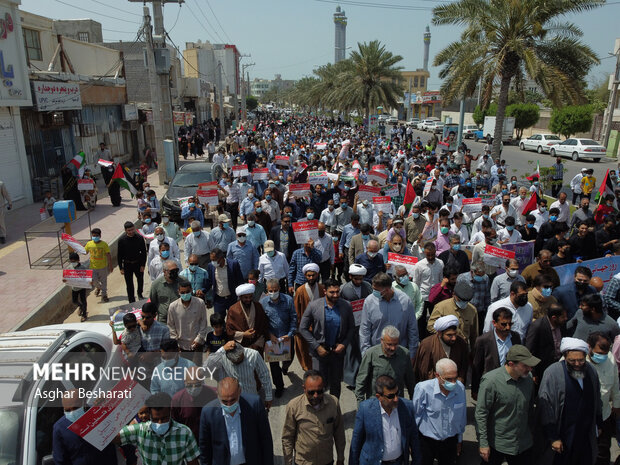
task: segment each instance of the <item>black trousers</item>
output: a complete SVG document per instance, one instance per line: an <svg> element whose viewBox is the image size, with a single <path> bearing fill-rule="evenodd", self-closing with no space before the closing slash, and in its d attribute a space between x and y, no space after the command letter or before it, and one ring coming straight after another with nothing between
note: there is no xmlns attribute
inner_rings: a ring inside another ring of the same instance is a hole
<svg viewBox="0 0 620 465"><path fill-rule="evenodd" d="M321 282L325 282L330 277L331 267L331 260L327 260L319 264L319 271L321 279Z"/></svg>
<svg viewBox="0 0 620 465"><path fill-rule="evenodd" d="M489 461L485 462L481 460L481 464L486 465L501 465L505 461L510 465L531 465L532 461L532 451L533 450L529 449L517 455L509 455L498 451L490 447L490 454Z"/></svg>
<svg viewBox="0 0 620 465"><path fill-rule="evenodd" d="M452 465L456 464L457 454L457 447L458 437L454 436L441 441L430 438L423 435L419 434L422 459L421 461L421 465L433 465L435 459L437 459L439 465Z"/></svg>
<svg viewBox="0 0 620 465"><path fill-rule="evenodd" d="M349 248L343 246L343 256L344 254L343 261L344 261L343 266L345 272L344 274L346 282L349 282L350 280L348 273L348 270L350 265L348 255Z"/></svg>
<svg viewBox="0 0 620 465"><path fill-rule="evenodd" d="M283 370L287 372L294 359L295 351L291 349L291 360L283 362L270 362L269 364L270 366L271 376L276 389L284 389L283 374ZM291 339L292 346L294 346L294 339Z"/></svg>
<svg viewBox="0 0 620 465"><path fill-rule="evenodd" d="M341 386L343 378L344 355L346 351L344 351L340 354L338 354L331 352L324 357L320 357L317 355L312 355L312 368L320 372L325 382L325 386L329 388L329 393L337 398L339 398L341 391Z"/></svg>
<svg viewBox="0 0 620 465"><path fill-rule="evenodd" d="M235 203L227 203L226 206L226 211L230 213L231 217L231 223L233 230L236 230L237 226L238 219L239 213L239 203L237 202Z"/></svg>
<svg viewBox="0 0 620 465"><path fill-rule="evenodd" d="M556 184L552 184L551 189L552 196L557 198L558 195L562 188L562 180L557 180L560 181Z"/></svg>
<svg viewBox="0 0 620 465"><path fill-rule="evenodd" d="M72 290L72 303L79 307L79 316L86 316L87 310L86 289L79 289L78 291Z"/></svg>
<svg viewBox="0 0 620 465"><path fill-rule="evenodd" d="M137 292L139 296L143 295L144 276L144 272L140 272L140 264L136 263L124 263L124 277L126 285L127 293L128 298L129 302L135 302L135 296L134 289L133 276L135 275L137 282Z"/></svg>
<svg viewBox="0 0 620 465"><path fill-rule="evenodd" d="M596 465L601 465L610 463L611 454L610 453L611 439L614 433L615 427L615 423L614 414L612 413L603 423L602 429L602 433L598 437L597 441L598 445L598 454L596 462Z"/></svg>

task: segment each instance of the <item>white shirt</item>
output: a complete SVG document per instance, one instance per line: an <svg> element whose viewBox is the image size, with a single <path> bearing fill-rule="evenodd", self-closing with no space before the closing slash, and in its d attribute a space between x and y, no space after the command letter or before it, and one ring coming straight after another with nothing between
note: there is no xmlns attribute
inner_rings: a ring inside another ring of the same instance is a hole
<svg viewBox="0 0 620 465"><path fill-rule="evenodd" d="M494 218L495 222L501 225L505 225L505 218L508 216L512 216L516 221L517 213L511 201L507 212L502 204L498 205L492 208L490 212L490 216L493 217L493 215L498 214Z"/></svg>
<svg viewBox="0 0 620 465"><path fill-rule="evenodd" d="M484 333L493 330L492 317L493 312L499 308L504 307L511 311L513 315L513 324L511 329L519 334L522 341L524 341L530 324L531 324L533 316L533 307L529 302L524 306L516 308L511 301L509 296L491 304L488 308L484 324Z"/></svg>
<svg viewBox="0 0 620 465"><path fill-rule="evenodd" d="M394 460L401 456L402 452L401 441L401 430L397 407L395 407L389 415L380 404L384 446L382 461L389 461Z"/></svg>
<svg viewBox="0 0 620 465"><path fill-rule="evenodd" d="M570 208L569 203L565 201L562 205L559 200L557 200L551 204L550 209L554 208L558 208L560 212L557 219L558 222L568 222L570 214Z"/></svg>
<svg viewBox="0 0 620 465"><path fill-rule="evenodd" d="M515 223L517 226L523 224L524 220L522 213L523 209L525 205L529 200L528 198L523 199L519 196L511 200L510 205L514 208L515 212Z"/></svg>
<svg viewBox="0 0 620 465"><path fill-rule="evenodd" d="M475 245L480 242L483 242L485 239L484 233L482 231L478 231L472 235L470 241L469 240L469 245Z"/></svg>
<svg viewBox="0 0 620 465"><path fill-rule="evenodd" d="M432 264L429 264L426 258L425 258L417 263L414 268L413 278L413 282L418 285L423 301L427 301L432 286L441 282L443 278L443 270L444 264L440 259L436 258Z"/></svg>
<svg viewBox="0 0 620 465"><path fill-rule="evenodd" d="M498 241L504 241L508 238L508 243L512 244L518 242L522 242L522 237L519 231L515 229L510 233L506 228L503 228L498 231L498 238L497 236Z"/></svg>
<svg viewBox="0 0 620 465"><path fill-rule="evenodd" d="M169 237L165 237L164 242L168 243L170 248L170 258L174 259L178 262L180 262L180 251L177 242L173 239ZM158 239L155 239L150 242L147 260L147 266L155 257L159 256L159 247L160 243Z"/></svg>
<svg viewBox="0 0 620 465"><path fill-rule="evenodd" d="M328 206L328 208L326 208L321 212L319 221L324 223L327 227L334 227L336 226L335 219L335 207L334 209L330 211Z"/></svg>
<svg viewBox="0 0 620 465"><path fill-rule="evenodd" d="M458 234L461 239L461 244L465 244L468 243L470 238L468 228L462 222L460 229L454 224L451 225L450 231L455 234Z"/></svg>
<svg viewBox="0 0 620 465"><path fill-rule="evenodd" d="M171 257L167 259L163 259L162 257L158 255L152 260L148 266L148 271L151 281L155 281L159 277L163 275L163 269L165 262L172 261L176 263L180 271L182 270L182 266L178 260Z"/></svg>
<svg viewBox="0 0 620 465"><path fill-rule="evenodd" d="M546 209L544 213L537 209L531 212L531 213L536 219L534 226L537 230L538 231L540 231L541 226L548 221L549 215L548 211Z"/></svg>
<svg viewBox="0 0 620 465"><path fill-rule="evenodd" d="M326 233L321 239L320 235L316 241L315 240L314 247L322 254L321 263L329 260L333 266L335 259L335 252L334 243L331 235Z"/></svg>
<svg viewBox="0 0 620 465"><path fill-rule="evenodd" d="M284 254L276 250L274 257L270 257L265 253L259 257L258 265L259 273L259 280L274 278L279 280L287 277L289 265Z"/></svg>
<svg viewBox="0 0 620 465"><path fill-rule="evenodd" d="M281 214L280 209L278 203L274 200L267 201L265 198L261 202L264 211L270 215L271 221L278 224L281 220Z"/></svg>
<svg viewBox="0 0 620 465"><path fill-rule="evenodd" d="M197 238L192 231L185 239L184 244L184 248L185 262L188 263L188 259L190 255L194 254L198 256L204 256L210 252L210 248L209 233L201 229L200 234Z"/></svg>
<svg viewBox="0 0 620 465"><path fill-rule="evenodd" d="M573 192L577 194L581 194L582 192L581 185L581 181L583 177L582 173L578 173L578 174L574 176L570 183L570 187Z"/></svg>
<svg viewBox="0 0 620 465"><path fill-rule="evenodd" d="M481 215L473 222L471 234L472 236L482 230L482 222L483 222L485 218ZM496 229L496 224L495 222L491 217L489 212L489 217L488 219L492 224L493 229Z"/></svg>

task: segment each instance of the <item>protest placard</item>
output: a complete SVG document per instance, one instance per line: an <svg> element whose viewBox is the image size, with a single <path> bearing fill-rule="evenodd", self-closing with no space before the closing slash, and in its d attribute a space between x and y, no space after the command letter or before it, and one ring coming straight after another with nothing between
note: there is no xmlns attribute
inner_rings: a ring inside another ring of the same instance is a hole
<svg viewBox="0 0 620 465"><path fill-rule="evenodd" d="M377 186L378 187L366 185L360 185L358 190L359 198L360 202L367 200L372 201L373 197L381 196L380 195L381 188Z"/></svg>
<svg viewBox="0 0 620 465"><path fill-rule="evenodd" d="M430 192L434 178L432 177L428 177L425 184L423 191L423 197L426 197Z"/></svg>
<svg viewBox="0 0 620 465"><path fill-rule="evenodd" d="M408 274L412 277L414 269L418 261L417 257L388 252L388 263L392 265L392 267L396 265L400 265L404 266L407 270Z"/></svg>
<svg viewBox="0 0 620 465"><path fill-rule="evenodd" d="M103 159L99 159L97 163L99 165L103 167L109 167L113 165L115 163L112 161L108 161Z"/></svg>
<svg viewBox="0 0 620 465"><path fill-rule="evenodd" d="M385 214L390 214L392 210L391 198L387 196L379 196L371 198L375 209L378 212L382 211Z"/></svg>
<svg viewBox="0 0 620 465"><path fill-rule="evenodd" d="M122 427L129 423L139 409L144 405L145 400L152 394L135 380L125 378L120 381L110 390L102 391L106 399L103 403L93 406L67 428L82 438L96 448L101 451L112 441ZM95 394L97 391L88 391L89 394Z"/></svg>
<svg viewBox="0 0 620 465"><path fill-rule="evenodd" d="M81 254L86 254L86 251L83 245L76 239L70 235L65 233L64 232L61 236L61 240L67 245L75 251Z"/></svg>
<svg viewBox="0 0 620 465"><path fill-rule="evenodd" d="M179 205L181 209L189 205L189 199L192 197L183 197L178 199Z"/></svg>
<svg viewBox="0 0 620 465"><path fill-rule="evenodd" d="M40 218L42 222L48 218L47 212L45 208L40 208L39 210L40 214Z"/></svg>
<svg viewBox="0 0 620 465"><path fill-rule="evenodd" d="M275 156L275 164L279 166L281 166L288 167L290 164L290 157L286 156Z"/></svg>
<svg viewBox="0 0 620 465"><path fill-rule="evenodd" d="M319 143L315 144L315 148L318 150L325 150L327 147L327 143L325 142L321 142L323 143Z"/></svg>
<svg viewBox="0 0 620 465"><path fill-rule="evenodd" d="M269 176L269 173L268 168L255 168L252 172L252 177L254 181L267 180L268 180Z"/></svg>
<svg viewBox="0 0 620 465"><path fill-rule="evenodd" d="M123 320L124 315L128 313L133 313L139 321L142 317L142 306L150 300L147 298L134 302L111 308L108 310L110 315L110 320L114 322L114 329L118 337L124 331L124 327Z"/></svg>
<svg viewBox="0 0 620 465"><path fill-rule="evenodd" d="M213 182L199 183L197 189L200 190L206 190L217 189L218 183L217 181L211 181Z"/></svg>
<svg viewBox="0 0 620 465"><path fill-rule="evenodd" d="M526 267L534 262L534 253L535 241L527 241L523 242L502 244L502 248L506 250L510 250L515 252L515 258L519 263L519 273L521 273ZM504 263L499 269L498 267L497 273L500 274L505 272L505 268Z"/></svg>
<svg viewBox="0 0 620 465"><path fill-rule="evenodd" d="M334 182L337 181L338 177L338 174L334 173L329 173L328 171L327 175L329 180Z"/></svg>
<svg viewBox="0 0 620 465"><path fill-rule="evenodd" d="M462 201L462 213L472 213L481 212L482 208L482 198L464 198Z"/></svg>
<svg viewBox="0 0 620 465"><path fill-rule="evenodd" d="M483 262L491 266L504 267L506 260L511 258L515 258L515 252L513 251L500 248L492 246L487 244L485 247Z"/></svg>
<svg viewBox="0 0 620 465"><path fill-rule="evenodd" d="M196 195L200 203L206 205L210 205L217 206L219 203L218 193L217 189L211 189L207 190L197 190Z"/></svg>
<svg viewBox="0 0 620 465"><path fill-rule="evenodd" d="M350 302L351 304L352 309L355 323L356 326L360 326L361 322L362 311L365 299L361 299L354 301Z"/></svg>
<svg viewBox="0 0 620 465"><path fill-rule="evenodd" d="M298 244L302 245L307 243L309 239L318 240L318 220L312 220L310 221L304 221L296 222L292 223L293 230L296 240Z"/></svg>
<svg viewBox="0 0 620 465"><path fill-rule="evenodd" d="M389 185L385 186L384 191L385 196L391 197L398 196L399 194L399 188L397 184L393 184L395 185Z"/></svg>
<svg viewBox="0 0 620 465"><path fill-rule="evenodd" d="M83 179L78 179L78 190L83 191L87 191L94 190L95 188L95 184L93 179L85 178Z"/></svg>
<svg viewBox="0 0 620 465"><path fill-rule="evenodd" d="M380 185L384 185L387 183L387 179L388 175L382 172L378 171L370 171L367 176L367 178L368 182L375 181L379 183Z"/></svg>
<svg viewBox="0 0 620 465"><path fill-rule="evenodd" d="M386 170L386 166L382 164L377 164L379 165L374 165L371 169L371 171L384 171Z"/></svg>
<svg viewBox="0 0 620 465"><path fill-rule="evenodd" d="M490 209L494 207L496 203L495 200L495 194L480 194L479 196L482 200L482 205L485 206L485 205L490 207Z"/></svg>
<svg viewBox="0 0 620 465"><path fill-rule="evenodd" d="M313 172L308 172L308 183L312 185L316 185L327 184L329 179L327 171L317 171Z"/></svg>
<svg viewBox="0 0 620 465"><path fill-rule="evenodd" d="M289 188L289 194L293 194L296 198L300 198L305 196L309 196L311 193L311 187L309 183L306 183L302 184L291 184Z"/></svg>
<svg viewBox="0 0 620 465"><path fill-rule="evenodd" d="M79 269L75 270L71 269L64 269L62 276L63 282L69 286L88 289L92 289L92 284L93 270L87 269Z"/></svg>
<svg viewBox="0 0 620 465"><path fill-rule="evenodd" d="M236 165L232 167L233 178L234 177L238 178L242 177L247 176L249 174L247 165Z"/></svg>
<svg viewBox="0 0 620 465"><path fill-rule="evenodd" d="M592 271L593 277L600 277L604 284L604 292L612 278L617 275L620 269L620 256L615 256L598 258L581 262L555 267L559 277L561 285L566 285L574 282L574 275L575 269L579 266L584 266ZM617 296L612 296L610 297L614 298Z"/></svg>
<svg viewBox="0 0 620 465"><path fill-rule="evenodd" d="M275 362L279 362L290 361L292 357L291 348L291 341L290 339L286 341L277 340L279 341L275 343L271 341L266 341L264 348L264 359L266 363Z"/></svg>

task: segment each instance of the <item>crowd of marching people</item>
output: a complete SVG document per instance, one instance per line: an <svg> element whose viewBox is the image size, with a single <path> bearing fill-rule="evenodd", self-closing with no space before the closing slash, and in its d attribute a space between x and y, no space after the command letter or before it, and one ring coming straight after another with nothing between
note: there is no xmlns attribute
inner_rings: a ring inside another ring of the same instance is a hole
<svg viewBox="0 0 620 465"><path fill-rule="evenodd" d="M619 363L620 359L620 272L605 284L589 265L590 260L620 256L620 222L615 172L608 172L600 186L587 168L571 180L572 203L560 188L566 171L559 157L549 178L509 176L508 160L492 157L490 144L476 156L463 145L456 150L435 137L423 142L410 131L395 126L388 137L327 119L260 114L256 124L226 136L219 148L207 150L206 159L224 166L224 175L217 181L218 205L202 204L198 195L184 201L180 224L173 223L146 182L137 197L140 228L127 221L114 264L100 230L92 230L92 241L86 245L105 302L107 274L117 265L126 280L128 301L149 298L137 316L130 312L123 317L124 332L113 336L130 363L147 367L151 376L145 384L152 394L131 424L122 429L109 448L122 444L127 462L150 464L274 464L273 443L281 440L285 464L344 464L346 448L350 464L455 464L461 452L466 424L475 424L481 461L493 464L609 464L611 441L620 429ZM287 403L283 431L270 431L268 410L282 398L293 361L303 368L303 393ZM347 446L340 400L349 387L358 403L351 442ZM77 463L72 454L102 452L72 446L55 429L54 456L57 463ZM67 425L84 412L84 405L71 396L62 401ZM217 391L207 387L200 375L201 367L216 375ZM182 367L183 376L170 379L160 376L164 369ZM467 416L467 387L475 404L474 415ZM85 296L76 296L86 320ZM526 247L530 255L515 255L516 247ZM201 130L189 129L182 135L195 137ZM78 255L71 255L72 266L80 266ZM144 271L152 282L145 293Z"/></svg>

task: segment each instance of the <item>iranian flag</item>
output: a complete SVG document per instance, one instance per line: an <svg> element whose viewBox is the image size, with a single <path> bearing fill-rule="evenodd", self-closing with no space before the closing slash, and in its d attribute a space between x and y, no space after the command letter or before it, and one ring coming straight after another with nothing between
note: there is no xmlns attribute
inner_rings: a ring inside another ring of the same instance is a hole
<svg viewBox="0 0 620 465"><path fill-rule="evenodd" d="M533 192L527 203L523 206L522 215L526 215L530 212L536 210L538 207L538 199L539 201L538 195L534 192Z"/></svg>
<svg viewBox="0 0 620 465"><path fill-rule="evenodd" d="M526 178L527 179L530 181L539 180L540 178L540 172L539 161L537 161L537 165L536 170L532 175Z"/></svg>
<svg viewBox="0 0 620 465"><path fill-rule="evenodd" d="M408 209L412 206L412 205L416 197L413 187L410 181L408 179L404 197L403 204L407 210Z"/></svg>
<svg viewBox="0 0 620 465"><path fill-rule="evenodd" d="M606 173L602 183L596 195L595 200L599 205L604 199L607 195L611 195L615 198L613 185L611 179L609 175L609 168ZM617 210L617 205L614 199L614 206Z"/></svg>
<svg viewBox="0 0 620 465"><path fill-rule="evenodd" d="M80 151L70 162L71 164L75 166L78 172L78 176L80 179L83 175L85 168L85 155L83 151Z"/></svg>
<svg viewBox="0 0 620 465"><path fill-rule="evenodd" d="M121 187L126 189L130 191L132 197L137 193L137 189L128 175L126 171L124 171L120 162L117 166L111 179L110 184L113 182L117 182Z"/></svg>

